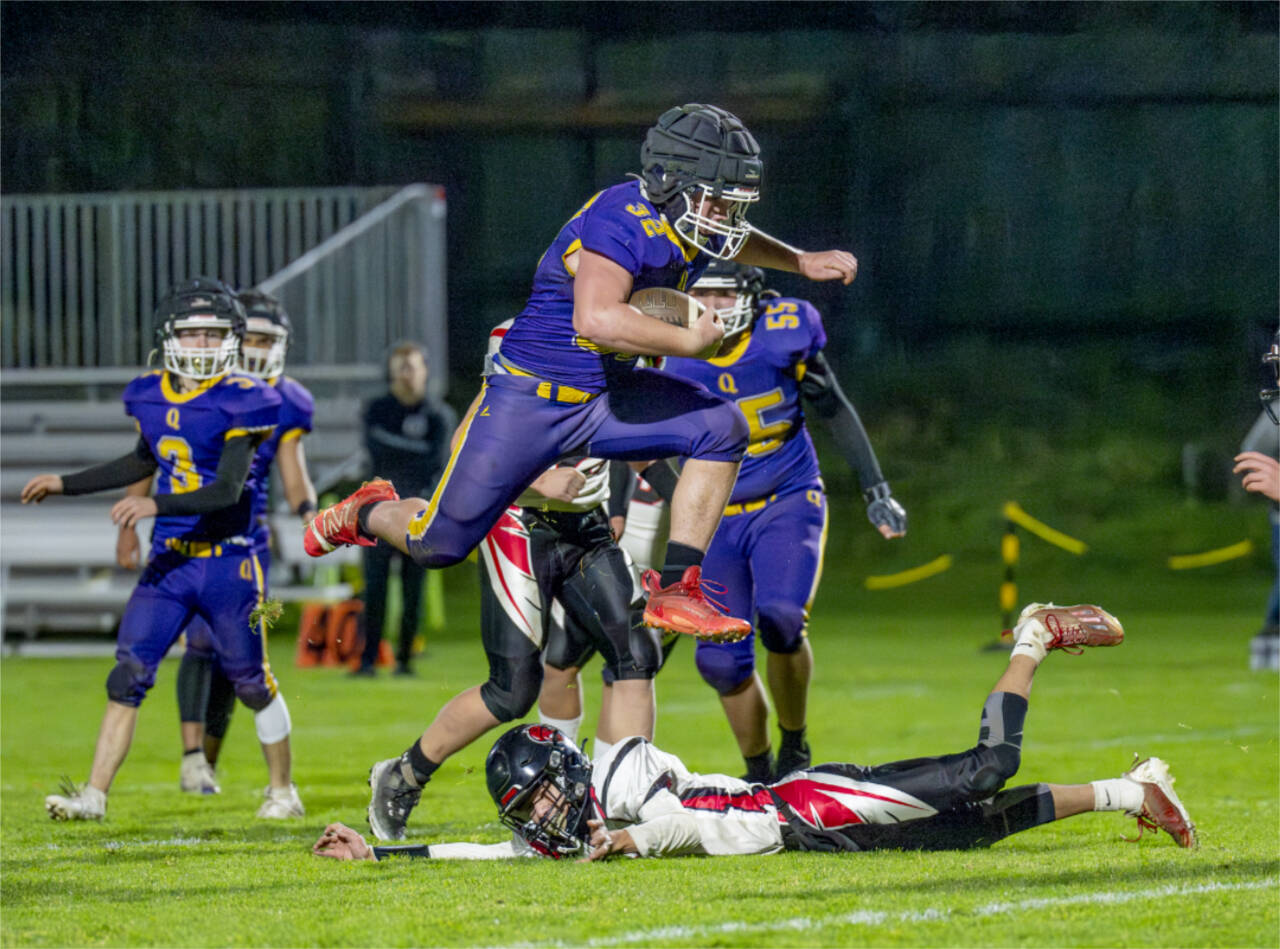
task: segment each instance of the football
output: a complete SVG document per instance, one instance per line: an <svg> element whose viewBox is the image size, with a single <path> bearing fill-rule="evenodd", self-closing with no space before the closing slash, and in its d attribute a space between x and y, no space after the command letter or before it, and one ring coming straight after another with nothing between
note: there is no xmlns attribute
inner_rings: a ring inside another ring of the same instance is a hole
<svg viewBox="0 0 1280 949"><path fill-rule="evenodd" d="M627 302L647 315L671 324L686 327L692 324L706 307L689 295L673 289L662 287L652 287L635 291Z"/></svg>

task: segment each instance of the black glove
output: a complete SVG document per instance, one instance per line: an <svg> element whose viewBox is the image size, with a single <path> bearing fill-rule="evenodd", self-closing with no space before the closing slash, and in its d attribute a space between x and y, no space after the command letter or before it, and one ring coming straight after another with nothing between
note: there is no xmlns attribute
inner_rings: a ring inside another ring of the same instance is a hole
<svg viewBox="0 0 1280 949"><path fill-rule="evenodd" d="M870 523L879 529L882 525L888 527L892 534L905 534L907 529L907 513L900 503L892 497L890 487L886 481L881 481L862 492L867 505L867 515Z"/></svg>

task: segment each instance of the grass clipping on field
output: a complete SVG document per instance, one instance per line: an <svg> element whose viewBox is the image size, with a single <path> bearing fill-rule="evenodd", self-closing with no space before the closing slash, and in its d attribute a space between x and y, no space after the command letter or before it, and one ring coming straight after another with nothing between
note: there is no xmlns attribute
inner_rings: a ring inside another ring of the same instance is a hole
<svg viewBox="0 0 1280 949"><path fill-rule="evenodd" d="M250 613L249 620L251 627L256 627L261 622L264 633L269 633L275 624L281 617L283 613L283 605L279 600L268 598L260 602Z"/></svg>

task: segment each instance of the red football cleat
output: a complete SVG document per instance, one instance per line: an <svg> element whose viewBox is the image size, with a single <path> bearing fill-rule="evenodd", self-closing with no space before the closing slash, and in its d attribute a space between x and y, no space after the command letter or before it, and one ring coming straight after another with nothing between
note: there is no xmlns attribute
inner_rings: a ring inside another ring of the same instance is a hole
<svg viewBox="0 0 1280 949"><path fill-rule="evenodd" d="M361 507L374 502L400 500L391 482L381 479L375 479L365 483L345 499L319 512L304 531L304 548L309 556L320 557L344 545L376 546L377 539L360 536L358 525L358 514Z"/></svg>
<svg viewBox="0 0 1280 949"><path fill-rule="evenodd" d="M1030 636L1039 640L1047 651L1059 649L1074 655L1082 654L1082 647L1113 646L1123 643L1124 631L1119 620L1101 607L1090 604L1068 606L1034 603L1024 608L1014 629L1003 631L1002 638L1014 638L1015 644L1024 636Z"/></svg>
<svg viewBox="0 0 1280 949"><path fill-rule="evenodd" d="M1140 785L1143 789L1144 799L1142 807L1127 814L1137 819L1139 828L1138 837L1131 840L1140 839L1144 830L1165 830L1180 847L1189 848L1197 846L1198 842L1195 826L1172 787L1174 780L1165 761L1153 757L1137 762L1123 777Z"/></svg>
<svg viewBox="0 0 1280 949"><path fill-rule="evenodd" d="M703 591L704 584L699 566L690 566L684 573L680 581L665 588L660 587L660 576L657 571L649 570L642 577L642 587L649 595L643 618L645 625L685 634L716 642L734 642L742 639L751 632L751 626L747 621L725 615L721 605L706 597ZM713 592L723 592L723 587L716 589L712 586Z"/></svg>

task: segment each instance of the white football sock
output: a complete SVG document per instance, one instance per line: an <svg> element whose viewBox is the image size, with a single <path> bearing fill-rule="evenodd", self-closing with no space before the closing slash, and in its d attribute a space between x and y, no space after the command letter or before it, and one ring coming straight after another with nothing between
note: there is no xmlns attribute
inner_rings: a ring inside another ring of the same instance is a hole
<svg viewBox="0 0 1280 949"><path fill-rule="evenodd" d="M1090 782L1094 792L1094 811L1118 811L1135 812L1141 808L1144 802L1144 792L1140 783L1124 778L1115 778Z"/></svg>
<svg viewBox="0 0 1280 949"><path fill-rule="evenodd" d="M1030 657L1038 664L1043 661L1047 654L1046 644L1050 638L1048 631L1039 619L1029 618L1018 623L1014 628L1013 632L1015 643L1010 656L1021 655Z"/></svg>

